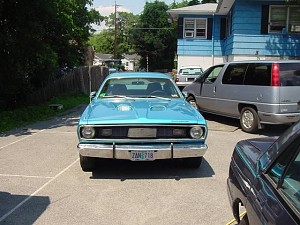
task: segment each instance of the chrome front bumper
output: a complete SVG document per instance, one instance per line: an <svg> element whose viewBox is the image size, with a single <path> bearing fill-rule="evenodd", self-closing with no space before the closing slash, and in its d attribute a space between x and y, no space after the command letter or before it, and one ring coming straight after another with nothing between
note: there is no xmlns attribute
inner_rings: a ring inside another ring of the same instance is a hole
<svg viewBox="0 0 300 225"><path fill-rule="evenodd" d="M171 144L147 145L126 145L122 144L118 145L119 144L78 144L77 148L79 151L80 155L88 157L104 158L117 159L124 159L131 160L131 151L154 151L154 159L163 159L182 158L195 157L199 157L203 156L208 148L206 144L175 144L171 143Z"/></svg>

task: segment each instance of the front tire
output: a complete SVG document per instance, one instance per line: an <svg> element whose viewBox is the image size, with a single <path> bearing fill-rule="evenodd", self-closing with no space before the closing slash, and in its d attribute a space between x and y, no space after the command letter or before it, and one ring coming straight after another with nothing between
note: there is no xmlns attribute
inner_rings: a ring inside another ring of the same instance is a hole
<svg viewBox="0 0 300 225"><path fill-rule="evenodd" d="M199 168L202 162L202 158L204 157L193 157L191 158L183 158L183 163L184 167L189 168Z"/></svg>
<svg viewBox="0 0 300 225"><path fill-rule="evenodd" d="M187 100L193 107L199 111L199 109L196 101L194 97L193 96L189 96L187 99Z"/></svg>
<svg viewBox="0 0 300 225"><path fill-rule="evenodd" d="M242 130L248 133L256 133L258 130L258 125L259 119L257 113L253 108L249 107L246 107L242 109L240 119L240 123Z"/></svg>
<svg viewBox="0 0 300 225"><path fill-rule="evenodd" d="M92 172L96 167L96 159L92 157L89 157L83 156L79 154L80 159L80 163L81 167L84 172Z"/></svg>

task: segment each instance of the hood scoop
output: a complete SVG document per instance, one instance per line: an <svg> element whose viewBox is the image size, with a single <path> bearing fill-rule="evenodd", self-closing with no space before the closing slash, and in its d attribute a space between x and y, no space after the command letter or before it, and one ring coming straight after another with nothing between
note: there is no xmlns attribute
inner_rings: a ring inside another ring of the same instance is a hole
<svg viewBox="0 0 300 225"><path fill-rule="evenodd" d="M166 109L166 107L162 105L158 105L154 106L151 106L150 109L152 111L165 111Z"/></svg>
<svg viewBox="0 0 300 225"><path fill-rule="evenodd" d="M129 105L123 104L119 105L117 107L118 112L119 111L131 111L132 109L133 108Z"/></svg>

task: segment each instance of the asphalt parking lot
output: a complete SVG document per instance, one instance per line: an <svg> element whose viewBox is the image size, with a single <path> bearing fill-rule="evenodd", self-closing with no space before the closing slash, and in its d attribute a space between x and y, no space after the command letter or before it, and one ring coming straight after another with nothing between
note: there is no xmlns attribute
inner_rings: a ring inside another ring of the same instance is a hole
<svg viewBox="0 0 300 225"><path fill-rule="evenodd" d="M91 174L82 172L78 161L76 125L83 108L78 108L68 114L48 121L43 121L4 135L0 136L0 224L156 224L188 224L209 225L227 224L233 218L227 197L226 182L231 154L234 146L237 141L248 138L280 135L287 128L283 126L269 127L257 134L248 134L241 131L238 126L238 121L209 115L204 115L208 122L209 132L207 143L209 148L199 169L183 169L179 161L172 162L168 161L141 162L115 161L99 161L99 168Z"/></svg>

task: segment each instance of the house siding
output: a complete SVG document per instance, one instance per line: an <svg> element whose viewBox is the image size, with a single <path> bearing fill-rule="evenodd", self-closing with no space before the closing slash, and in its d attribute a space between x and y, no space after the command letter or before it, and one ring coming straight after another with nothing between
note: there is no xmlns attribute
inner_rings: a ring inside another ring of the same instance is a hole
<svg viewBox="0 0 300 225"><path fill-rule="evenodd" d="M232 33L235 34L259 34L261 33L260 29L261 19L261 2L251 1L237 1L234 6L233 8L232 15Z"/></svg>
<svg viewBox="0 0 300 225"><path fill-rule="evenodd" d="M288 56L295 57L300 55L300 36L298 35L276 34L278 35L243 35L235 34L230 37L227 41L225 55L253 55L276 56L283 56L281 57Z"/></svg>
<svg viewBox="0 0 300 225"><path fill-rule="evenodd" d="M286 5L285 1L247 0L235 0L234 4L231 9L230 30L226 30L224 25L228 25L225 20L226 16L208 14L206 15L179 15L178 21L183 21L184 18L208 18L208 20L213 20L211 29L212 33L211 39L193 39L185 38L181 35L178 35L177 47L178 63L178 68L182 65L187 65L187 63L194 64L198 62L202 63L206 67L222 61L228 61L240 59L279 59L300 58L300 34L281 33L273 34L268 34L269 9L269 5ZM177 28L181 28L178 34L182 34L183 30L182 22Z"/></svg>
<svg viewBox="0 0 300 225"><path fill-rule="evenodd" d="M237 0L232 10L233 17L232 18L232 35L226 39L225 50L225 55L247 55L264 56L295 57L300 56L300 34L263 34L262 25L262 13L263 5L283 5L283 2L269 1L255 1Z"/></svg>

